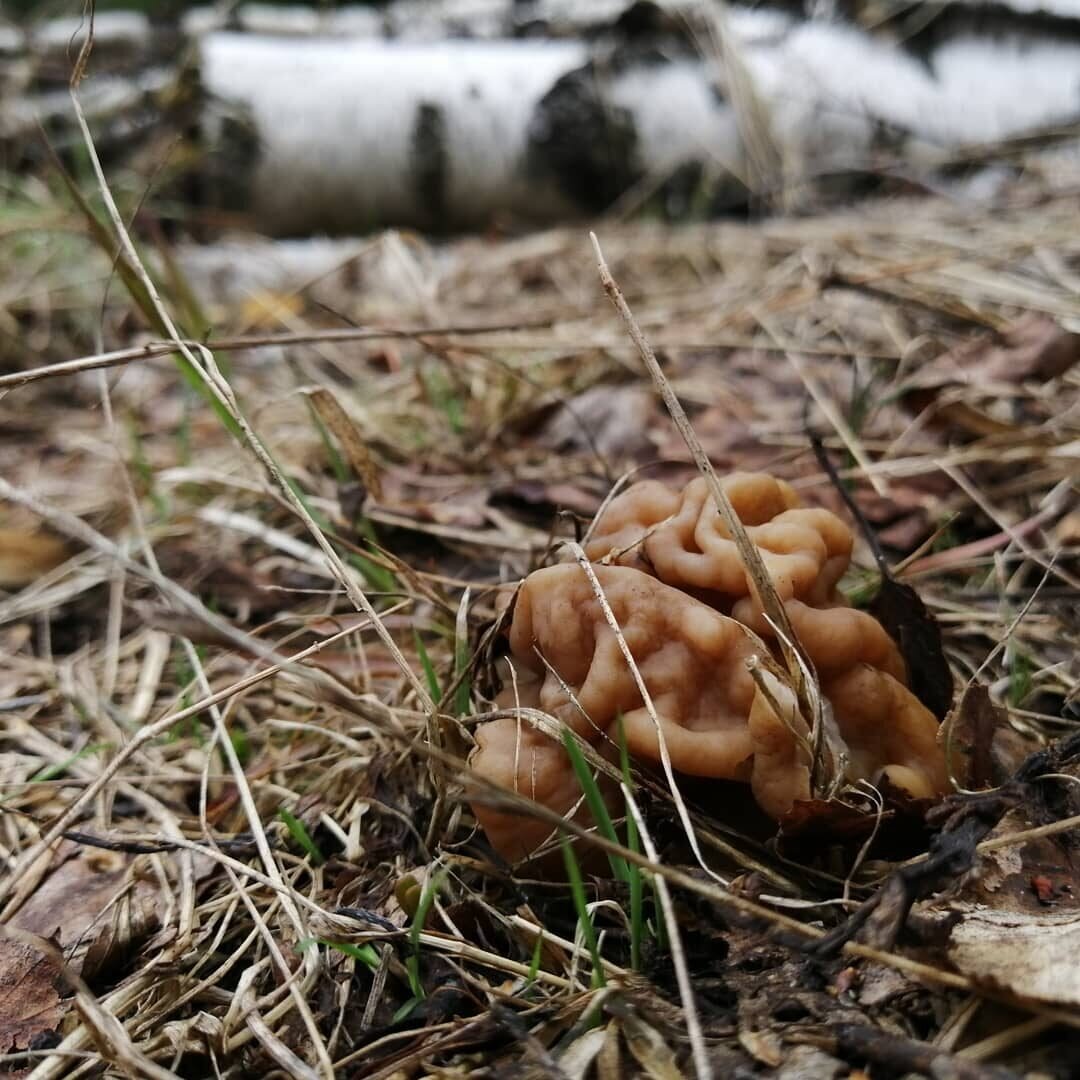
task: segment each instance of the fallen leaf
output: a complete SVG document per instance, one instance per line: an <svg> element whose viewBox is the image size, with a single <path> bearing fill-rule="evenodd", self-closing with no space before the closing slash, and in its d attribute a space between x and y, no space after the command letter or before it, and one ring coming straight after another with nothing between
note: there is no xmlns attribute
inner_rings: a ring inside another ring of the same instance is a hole
<svg viewBox="0 0 1080 1080"><path fill-rule="evenodd" d="M953 384L980 384L997 381L1047 380L1065 374L1080 358L1080 335L1065 330L1053 319L1046 315L1032 312L1021 318L994 337L982 335L963 342L923 366L909 385L913 388L938 388Z"/></svg>
<svg viewBox="0 0 1080 1080"><path fill-rule="evenodd" d="M341 446L352 472L376 501L382 499L382 489L380 473L363 437L351 417L347 414L335 395L328 388L320 386L303 390L312 407L327 430L332 433Z"/></svg>
<svg viewBox="0 0 1080 1080"><path fill-rule="evenodd" d="M759 1063L771 1068L779 1067L784 1059L781 1040L777 1035L769 1032L744 1029L739 1032L738 1039L741 1046Z"/></svg>
<svg viewBox="0 0 1080 1080"><path fill-rule="evenodd" d="M1019 995L1050 1003L1080 1006L1080 966L1075 961L1080 952L1080 912L1015 913L971 907L961 911L961 918L952 929L948 950L949 958L961 972L980 983L1005 989Z"/></svg>
<svg viewBox="0 0 1080 1080"><path fill-rule="evenodd" d="M622 1030L631 1053L641 1067L643 1074L654 1080L684 1080L684 1075L677 1065L676 1054L655 1028L633 1012L628 1012L622 1019Z"/></svg>
<svg viewBox="0 0 1080 1080"><path fill-rule="evenodd" d="M985 378L1017 381L1030 379L1047 380L1065 374L1080 358L1080 335L1066 331L1047 315L1031 312L1016 322L1003 333L999 344L983 351L978 361L981 376Z"/></svg>
<svg viewBox="0 0 1080 1080"><path fill-rule="evenodd" d="M587 452L592 451L617 460L652 453L654 449L646 431L655 411L654 396L650 391L640 385L597 385L563 402L538 436L538 443L554 450Z"/></svg>
<svg viewBox="0 0 1080 1080"><path fill-rule="evenodd" d="M10 528L0 528L0 588L12 590L20 589L30 584L68 559L72 553L64 541L39 531Z"/></svg>
<svg viewBox="0 0 1080 1080"><path fill-rule="evenodd" d="M987 687L982 684L968 684L963 690L946 722L950 737L952 755L950 764L961 787L972 791L993 786L994 778L992 747L995 731L1007 723L1007 714L992 701Z"/></svg>
<svg viewBox="0 0 1080 1080"><path fill-rule="evenodd" d="M940 628L914 589L886 576L869 610L899 645L908 669L911 689L925 706L940 720L944 719L952 705L954 688L953 679L943 648Z"/></svg>
<svg viewBox="0 0 1080 1080"><path fill-rule="evenodd" d="M570 1043L559 1057L559 1067L569 1080L584 1080L602 1049L607 1038L606 1028L594 1028L586 1032Z"/></svg>
<svg viewBox="0 0 1080 1080"><path fill-rule="evenodd" d="M0 1053L29 1049L39 1037L55 1031L61 1022L62 1014L56 983L59 973L52 961L31 946L9 939L1 939L0 944Z"/></svg>
<svg viewBox="0 0 1080 1080"><path fill-rule="evenodd" d="M87 847L64 840L55 859L51 872L10 920L12 926L55 941L63 951L71 970L89 979L116 960L121 955L138 946L157 927L163 900L158 884L133 875L135 855Z"/></svg>

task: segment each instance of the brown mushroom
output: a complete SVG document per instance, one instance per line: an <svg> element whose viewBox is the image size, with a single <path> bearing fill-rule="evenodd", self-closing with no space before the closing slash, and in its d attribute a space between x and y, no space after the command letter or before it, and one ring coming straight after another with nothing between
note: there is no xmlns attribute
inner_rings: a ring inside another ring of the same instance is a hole
<svg viewBox="0 0 1080 1080"><path fill-rule="evenodd" d="M503 788L514 791L586 826L590 823L581 788L565 748L553 739L536 729L524 718L503 717L478 726L475 747L470 761L473 771ZM473 812L492 846L507 861L516 862L528 859L552 836L553 828L545 822L496 807L478 798L472 801Z"/></svg>
<svg viewBox="0 0 1080 1080"><path fill-rule="evenodd" d="M639 761L656 766L661 760L661 732L673 769L687 775L749 782L757 803L775 819L811 796L809 736L790 688L761 664L765 690L756 685L748 663L763 647L748 628L762 625L744 578L734 611L745 619L742 623L649 573L624 565L595 565L593 570L653 706L652 713L586 571L575 563L538 570L526 579L517 595L509 637L511 674L497 700L502 709L535 709L551 715L613 761L617 752L616 717L621 717L628 752ZM814 662L840 745L846 752L846 780L887 778L914 797L928 797L947 790L943 755L937 743L938 722L904 686L905 667L895 643L870 614L834 604L838 560L847 561L843 542L813 544L806 524L791 527L797 536L777 558L814 559L826 584L813 585L799 573L785 579L802 599L788 593L786 604L792 627ZM589 819L565 748L521 714L481 724L470 763L475 773L583 822ZM476 801L473 809L496 851L514 861L530 857L552 832L547 824ZM731 490L738 509L752 521L787 505L775 517L793 513L788 487L755 479ZM653 569L671 570L657 541L666 525L641 540ZM784 546L771 534L765 538L774 556ZM764 492L753 506L747 493ZM614 801L616 786L601 787ZM731 584L724 575L707 581ZM834 606L814 607L812 598Z"/></svg>
<svg viewBox="0 0 1080 1080"><path fill-rule="evenodd" d="M789 484L760 473L735 473L720 480L750 539L757 546L804 650L822 675L866 662L905 682L906 670L897 645L871 615L850 608L836 586L849 564L854 539L848 527L828 510L802 507ZM586 549L589 557L635 566L652 573L667 584L687 590L768 639L773 636L737 550L709 495L704 479L698 477L678 493L653 480L637 483L612 501L598 521Z"/></svg>
<svg viewBox="0 0 1080 1080"><path fill-rule="evenodd" d="M848 756L845 778L850 782L862 779L876 782L883 777L913 798L931 798L949 790L943 752L938 743L938 721L909 690L889 674L866 664L858 664L822 684L822 691L832 708L832 717ZM769 676L764 677L768 693L757 691L748 723L755 750L751 786L756 801L769 815L780 819L796 801L811 798L809 733L795 706L792 691Z"/></svg>
<svg viewBox="0 0 1080 1080"><path fill-rule="evenodd" d="M597 566L594 571L653 704L673 768L689 775L744 780L749 777L752 748L747 720L756 689L746 663L755 650L754 641L739 624L684 593L632 568ZM621 715L628 752L636 759L655 764L661 760L658 730L586 573L576 563L539 570L526 579L517 597L510 634L511 658L515 678L507 680L497 702L504 708L529 705L555 717L602 751L612 754L617 745L613 722ZM524 722L500 719L481 726L470 762L473 771L562 812L579 797L563 748ZM497 851L517 859L523 846L513 835L522 819L476 805L476 813Z"/></svg>
<svg viewBox="0 0 1080 1080"><path fill-rule="evenodd" d="M735 601L753 595L752 585L735 545L708 492L705 480L698 476L677 493L655 480L636 483L614 499L601 516L585 549L590 558L646 569L671 586L695 592L721 610L729 611ZM835 589L850 560L853 541L851 532L835 514L823 509L802 507L794 490L786 483L761 473L733 473L720 481L751 541L759 548L767 570L781 599L798 599L817 607L842 601Z"/></svg>

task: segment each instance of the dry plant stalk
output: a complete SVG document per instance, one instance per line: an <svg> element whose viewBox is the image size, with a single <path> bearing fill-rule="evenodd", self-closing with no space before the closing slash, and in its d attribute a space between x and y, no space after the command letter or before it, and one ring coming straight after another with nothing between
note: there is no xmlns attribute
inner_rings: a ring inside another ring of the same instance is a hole
<svg viewBox="0 0 1080 1080"><path fill-rule="evenodd" d="M608 268L595 233L590 234L603 287L623 321L656 388L708 487L717 509L732 537L766 616L776 632L797 703L810 731L813 751L811 774L813 791L827 798L839 787L843 777L843 752L830 726L812 665L799 645L787 614L755 545L751 542L687 416Z"/></svg>

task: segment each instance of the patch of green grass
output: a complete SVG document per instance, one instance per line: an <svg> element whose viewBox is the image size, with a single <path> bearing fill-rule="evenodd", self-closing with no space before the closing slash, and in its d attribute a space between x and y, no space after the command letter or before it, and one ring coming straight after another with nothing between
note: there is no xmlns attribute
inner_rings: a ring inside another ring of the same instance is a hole
<svg viewBox="0 0 1080 1080"><path fill-rule="evenodd" d="M620 842L598 784L573 734L565 728L562 733L564 745L598 831L604 838L614 843ZM620 881L628 884L630 875L626 861L618 855L609 853L608 857L614 877Z"/></svg>
<svg viewBox="0 0 1080 1080"><path fill-rule="evenodd" d="M536 981L540 968L542 953L543 937L539 933L536 938L526 981L526 986L532 986Z"/></svg>
<svg viewBox="0 0 1080 1080"><path fill-rule="evenodd" d="M129 430L132 452L132 466L134 471L151 502L158 517L163 521L168 520L170 513L168 501L158 488L153 469L148 460L143 449L142 441L134 424L129 422Z"/></svg>
<svg viewBox="0 0 1080 1080"><path fill-rule="evenodd" d="M88 745L61 761L44 767L29 778L30 782L45 782L63 775L73 764L82 759L106 750L110 748L112 744L103 742Z"/></svg>
<svg viewBox="0 0 1080 1080"><path fill-rule="evenodd" d="M630 904L631 954L631 969L640 972L642 965L642 946L645 928L643 879L640 867L633 863L626 862ZM620 712L616 718L620 752L620 765L624 785L629 792L634 790L622 716ZM639 855L642 849L636 819L627 805L626 820L627 848ZM662 926L662 919L657 923Z"/></svg>
<svg viewBox="0 0 1080 1080"><path fill-rule="evenodd" d="M1029 655L1017 648L1010 646L1007 654L1009 661L1009 684L1007 697L1009 705L1013 707L1020 707L1031 691L1033 683L1033 665Z"/></svg>
<svg viewBox="0 0 1080 1080"><path fill-rule="evenodd" d="M455 434L460 435L466 431L466 425L463 404L460 398L454 391L444 372L438 367L429 367L421 370L421 376L427 396L432 405L444 415L451 429Z"/></svg>
<svg viewBox="0 0 1080 1080"><path fill-rule="evenodd" d="M246 732L244 728L239 726L229 730L228 735L237 758L241 766L245 766L251 758L251 746Z"/></svg>
<svg viewBox="0 0 1080 1080"><path fill-rule="evenodd" d="M298 948L300 952L304 952L311 948L321 945L347 956L363 964L372 970L377 970L380 965L380 958L378 953L371 945L333 942L324 939L312 938L304 938L299 943Z"/></svg>
<svg viewBox="0 0 1080 1080"><path fill-rule="evenodd" d="M419 969L420 949L420 936L435 898L445 876L442 872L435 875L425 886L421 893L410 927L409 939L410 943L410 954L407 961L407 968L411 991L415 999L422 1000L426 995L420 977Z"/></svg>
<svg viewBox="0 0 1080 1080"><path fill-rule="evenodd" d="M614 877L627 886L630 904L629 919L631 942L631 968L636 971L641 970L646 923L644 901L644 879L639 866L615 854L609 854L608 858ZM621 843L597 782L579 745L569 730L563 730L563 741L575 773L598 831L604 838L614 843ZM624 784L632 791L632 780L621 715L617 719L620 746L620 763ZM640 838L635 820L627 806L626 819L626 847L636 853L641 851Z"/></svg>
<svg viewBox="0 0 1080 1080"><path fill-rule="evenodd" d="M400 591L401 587L396 575L386 568L358 553L350 553L349 562L358 569L372 589L387 594ZM360 518L354 524L357 532L372 544L379 544L373 523L368 518Z"/></svg>

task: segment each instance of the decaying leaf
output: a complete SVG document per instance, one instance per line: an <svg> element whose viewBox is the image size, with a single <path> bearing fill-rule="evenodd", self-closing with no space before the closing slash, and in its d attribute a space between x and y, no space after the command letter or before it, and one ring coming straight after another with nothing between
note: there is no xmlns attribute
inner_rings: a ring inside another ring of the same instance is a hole
<svg viewBox="0 0 1080 1080"><path fill-rule="evenodd" d="M0 939L0 1053L29 1049L38 1038L56 1030L62 1018L59 995L56 988L59 973L51 960L29 945L9 939Z"/></svg>
<svg viewBox="0 0 1080 1080"><path fill-rule="evenodd" d="M1047 380L1065 374L1080 358L1080 335L1064 330L1052 317L1036 312L1030 312L1002 330L994 339L982 336L966 341L923 366L911 385L923 388L938 387L958 383L975 384L998 381L1020 382L1026 380Z"/></svg>
<svg viewBox="0 0 1080 1080"><path fill-rule="evenodd" d="M988 690L983 684L968 684L962 691L947 721L952 753L950 763L953 773L961 787L971 790L992 786L993 781L993 764L991 750L995 730L1006 722L1004 711L992 701Z"/></svg>
<svg viewBox="0 0 1080 1080"><path fill-rule="evenodd" d="M12 528L0 528L0 589L16 590L27 586L68 559L72 553L67 544L63 541L40 531Z"/></svg>
<svg viewBox="0 0 1080 1080"><path fill-rule="evenodd" d="M340 443L350 467L367 491L376 499L380 499L382 495L381 479L372 455L354 422L345 411L333 393L325 387L315 387L305 391L312 407L321 421Z"/></svg>
<svg viewBox="0 0 1080 1080"><path fill-rule="evenodd" d="M53 870L9 921L12 926L57 942L73 971L90 978L124 951L136 946L157 926L161 890L154 882L133 876L133 856L117 852L87 848L65 841L61 846Z"/></svg>
<svg viewBox="0 0 1080 1080"><path fill-rule="evenodd" d="M1080 911L1051 911L1035 913L1019 913L982 909L973 906L963 911L961 920L952 928L948 951L949 957L960 971L982 984L1006 989L1016 994L1050 1003L1073 1006L1080 1005L1080 966L1075 962L1080 950Z"/></svg>
<svg viewBox="0 0 1080 1080"><path fill-rule="evenodd" d="M627 1013L622 1022L622 1029L629 1049L645 1076L653 1080L684 1080L684 1075L677 1065L677 1056L656 1028L634 1013Z"/></svg>

